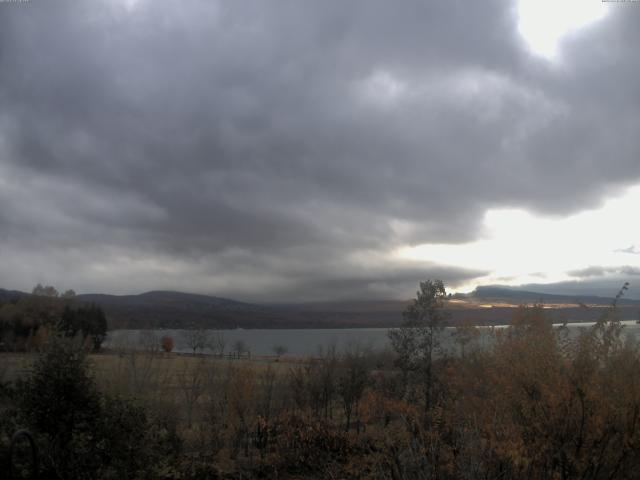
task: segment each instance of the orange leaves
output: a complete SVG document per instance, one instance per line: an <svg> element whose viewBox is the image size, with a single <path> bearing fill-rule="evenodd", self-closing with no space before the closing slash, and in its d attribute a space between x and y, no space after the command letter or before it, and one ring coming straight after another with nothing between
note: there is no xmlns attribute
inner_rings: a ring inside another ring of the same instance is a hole
<svg viewBox="0 0 640 480"><path fill-rule="evenodd" d="M350 435L346 433L327 422L319 420L314 417L298 414L286 413L279 419L280 430L276 442L276 448L282 461L291 472L304 472L313 471L326 465L331 462L337 462L344 461L352 451L352 443L350 439Z"/></svg>
<svg viewBox="0 0 640 480"><path fill-rule="evenodd" d="M160 344L161 342L161 348L162 348L164 352L169 353L173 350L174 346L174 342L172 338L172 337L167 336L163 336L161 339Z"/></svg>
<svg viewBox="0 0 640 480"><path fill-rule="evenodd" d="M382 424L386 426L393 421L405 416L412 416L417 418L419 413L418 406L399 399L390 398L380 391L374 390L368 390L364 395L360 405L362 422L367 425L374 424Z"/></svg>

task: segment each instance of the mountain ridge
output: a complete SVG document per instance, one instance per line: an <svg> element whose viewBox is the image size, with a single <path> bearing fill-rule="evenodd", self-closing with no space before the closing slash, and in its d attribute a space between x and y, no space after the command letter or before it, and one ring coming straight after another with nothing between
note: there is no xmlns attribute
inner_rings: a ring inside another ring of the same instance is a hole
<svg viewBox="0 0 640 480"><path fill-rule="evenodd" d="M472 292L468 295L480 298L506 298L527 299L535 302L539 300L554 300L560 302L567 302L574 301L589 304L587 303L602 305L610 304L615 297L605 297L597 295L552 294L541 292L537 292L498 285L489 285L485 286L479 286ZM640 305L640 300L624 298L623 297L618 300L618 304Z"/></svg>
<svg viewBox="0 0 640 480"><path fill-rule="evenodd" d="M96 293L76 295L75 301L83 303L94 303L105 311L111 329L166 328L263 328L270 329L293 328L328 328L395 327L401 324L403 311L411 300L371 300L267 304L249 303L223 297L166 290L152 290L138 294L117 295ZM583 296L541 293L499 286L482 286L468 294L456 294L449 297L446 304L451 324L470 323L481 325L492 325L509 323L517 306L521 304L543 303L553 321L594 321L614 299L590 295ZM624 318L636 318L639 313L640 301L621 298L618 303ZM23 291L0 289L0 301L32 295Z"/></svg>

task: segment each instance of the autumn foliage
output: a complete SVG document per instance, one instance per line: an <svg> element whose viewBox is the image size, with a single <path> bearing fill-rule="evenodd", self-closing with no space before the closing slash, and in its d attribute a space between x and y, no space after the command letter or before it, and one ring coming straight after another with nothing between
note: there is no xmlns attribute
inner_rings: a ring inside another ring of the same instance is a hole
<svg viewBox="0 0 640 480"><path fill-rule="evenodd" d="M169 353L173 350L174 346L174 342L171 336L163 336L160 341L162 350L167 353Z"/></svg>
<svg viewBox="0 0 640 480"><path fill-rule="evenodd" d="M121 358L124 366L117 374L123 384L119 395L145 400L151 431L176 446L163 454L164 466L148 478L173 478L392 479L397 480L452 479L633 479L640 473L640 349L634 339L626 337L614 302L595 325L579 330L553 326L542 305L519 306L509 327L480 329L464 324L450 337L458 347L456 355L440 349L440 303L422 298L407 318L414 323L422 322L418 330L405 329L396 339L397 351L380 354L353 345L343 353L331 348L316 357L289 364L250 362L194 357L178 371L163 371L171 362L153 364L155 356ZM420 293L442 298L441 284L425 284Z"/></svg>

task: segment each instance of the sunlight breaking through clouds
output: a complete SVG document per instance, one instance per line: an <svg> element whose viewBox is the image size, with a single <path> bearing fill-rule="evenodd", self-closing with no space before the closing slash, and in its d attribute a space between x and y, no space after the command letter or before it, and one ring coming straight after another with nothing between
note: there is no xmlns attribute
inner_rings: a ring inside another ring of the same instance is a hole
<svg viewBox="0 0 640 480"><path fill-rule="evenodd" d="M552 60L557 58L559 51L559 46L564 37L576 31L605 17L608 11L607 4L599 0L518 0L517 8L518 12L518 29L533 54Z"/></svg>
<svg viewBox="0 0 640 480"><path fill-rule="evenodd" d="M483 221L484 234L481 240L464 244L427 244L399 249L398 255L402 258L434 262L491 271L486 278L479 279L480 283L501 283L516 285L542 281L546 283L576 279L572 273L597 265L606 272L623 265L630 267L640 267L640 256L631 255L628 248L620 248L637 242L639 231L637 224L633 219L633 213L640 204L640 185L627 190L622 196L606 201L602 207L566 217L544 217L519 209L498 209L487 211ZM472 289L477 281L465 287ZM545 272L544 278L540 278L540 272Z"/></svg>

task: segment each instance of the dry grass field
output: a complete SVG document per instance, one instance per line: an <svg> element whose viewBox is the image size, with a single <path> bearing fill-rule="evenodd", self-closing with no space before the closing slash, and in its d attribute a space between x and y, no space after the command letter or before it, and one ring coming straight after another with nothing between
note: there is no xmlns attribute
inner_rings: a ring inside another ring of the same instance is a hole
<svg viewBox="0 0 640 480"><path fill-rule="evenodd" d="M129 399L140 405L155 418L163 418L165 422L173 427L184 443L185 452L197 452L221 441L219 427L212 427L224 419L242 423L246 420L242 417L260 408L263 416L268 414L273 409L282 409L287 400L284 387L291 371L304 365L304 360L289 356L233 359L199 355L136 351L120 352L112 351L86 355L89 369L99 390L113 397ZM1 353L0 358L0 382L11 382L28 375L32 365L37 357L37 353ZM224 449L219 452L220 467L224 469L225 463L231 470L234 463L228 457L232 454Z"/></svg>

